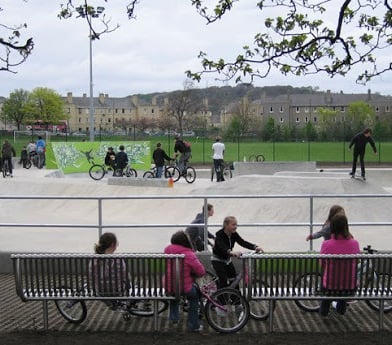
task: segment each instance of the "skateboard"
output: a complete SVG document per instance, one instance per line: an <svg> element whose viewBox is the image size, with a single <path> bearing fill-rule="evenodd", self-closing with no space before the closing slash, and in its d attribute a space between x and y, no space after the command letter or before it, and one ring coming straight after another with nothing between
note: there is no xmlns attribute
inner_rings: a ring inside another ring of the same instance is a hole
<svg viewBox="0 0 392 345"><path fill-rule="evenodd" d="M365 182L366 180L367 179L363 177L360 175L355 175L357 174L349 176L353 179L354 179L358 180L363 181Z"/></svg>

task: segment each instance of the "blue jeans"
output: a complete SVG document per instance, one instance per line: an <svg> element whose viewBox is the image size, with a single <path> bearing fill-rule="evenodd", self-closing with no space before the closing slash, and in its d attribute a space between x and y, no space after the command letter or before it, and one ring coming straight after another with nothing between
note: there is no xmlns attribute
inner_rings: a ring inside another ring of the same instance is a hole
<svg viewBox="0 0 392 345"><path fill-rule="evenodd" d="M188 163L190 158L191 158L191 152L185 152L181 154L178 161L178 169L179 169L181 174L185 173L186 172L187 164Z"/></svg>
<svg viewBox="0 0 392 345"><path fill-rule="evenodd" d="M164 166L156 166L156 178L160 178L162 177L163 167Z"/></svg>
<svg viewBox="0 0 392 345"><path fill-rule="evenodd" d="M185 294L189 302L188 317L187 322L188 330L195 330L200 327L198 307L199 307L199 293L197 290L195 285L193 285L191 290ZM169 317L170 321L179 321L179 300L170 300L170 306Z"/></svg>

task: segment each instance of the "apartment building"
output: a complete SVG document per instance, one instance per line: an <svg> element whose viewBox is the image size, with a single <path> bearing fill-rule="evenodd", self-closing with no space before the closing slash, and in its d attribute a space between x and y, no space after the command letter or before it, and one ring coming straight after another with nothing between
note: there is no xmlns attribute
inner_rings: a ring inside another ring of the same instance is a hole
<svg viewBox="0 0 392 345"><path fill-rule="evenodd" d="M316 124L322 120L322 116L319 112L320 108L329 109L336 112L335 118L333 120L337 122L344 122L346 118L349 105L354 102L362 101L368 103L374 110L377 118L381 119L390 116L392 111L392 97L378 94L372 94L370 90L365 94L357 94L331 93L329 89L326 93L298 94L290 94L275 96L273 97L262 94L260 99L249 103L248 110L251 115L263 121L267 121L270 117L274 119L276 124L286 125L289 127L297 126L302 127L310 122ZM223 127L227 125L238 110L238 102L227 106L221 111L220 122ZM242 102L247 102L245 98Z"/></svg>

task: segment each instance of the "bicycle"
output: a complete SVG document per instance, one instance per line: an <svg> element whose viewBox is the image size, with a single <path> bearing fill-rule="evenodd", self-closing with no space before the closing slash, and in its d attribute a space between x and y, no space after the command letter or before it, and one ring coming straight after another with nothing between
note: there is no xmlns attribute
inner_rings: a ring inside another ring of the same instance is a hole
<svg viewBox="0 0 392 345"><path fill-rule="evenodd" d="M248 321L250 313L249 305L244 296L236 289L228 287L217 290L215 279L208 282L199 279L198 285L201 296L201 301L200 305L203 313L206 317L208 324L215 330L221 333L233 333L238 331L244 327Z"/></svg>
<svg viewBox="0 0 392 345"><path fill-rule="evenodd" d="M276 302L274 301L271 302L267 300L249 300L246 295L244 297L247 301L249 305L249 317L255 320L264 320L268 319L269 315L269 309L270 303L273 303L272 308L274 311L276 306ZM245 283L246 286L253 283L249 276L248 268L245 264L244 270L241 270L237 275L230 283L228 287L234 289L238 291L244 291L241 283ZM209 284L215 283L215 290L217 291L216 283L218 279L216 275L208 271L206 275L203 279L208 279ZM269 285L262 281L259 285L267 287Z"/></svg>
<svg viewBox="0 0 392 345"><path fill-rule="evenodd" d="M165 165L163 168L163 176L166 178L173 178L173 182L175 180L177 181L180 177L180 173L179 169L173 166L169 165ZM143 174L143 178L156 178L157 174L157 170L156 166L154 166Z"/></svg>
<svg viewBox="0 0 392 345"><path fill-rule="evenodd" d="M33 151L28 154L28 158L25 164L26 165L26 169L30 169L33 165L34 166L40 169L43 167L43 162L42 155L40 155L35 151Z"/></svg>
<svg viewBox="0 0 392 345"><path fill-rule="evenodd" d="M365 283L364 286L367 287L375 285L374 282L382 281L385 279L392 279L389 273L377 272L369 259L369 270L373 272L370 276L361 277L361 271L362 270L358 269L358 275L357 279L365 279ZM322 281L322 274L318 272L310 272L302 275L296 280L295 285L296 287L301 286L313 286L315 281L317 283ZM316 300L295 300L295 304L300 308L305 311L310 312L318 312L320 308L320 302ZM378 300L365 300L365 303L372 309L378 312L380 308ZM384 302L384 313L388 313L392 311L392 299ZM378 252L378 250L372 248L369 244L368 246L363 248L363 251L370 255ZM358 268L360 268L360 263L358 263ZM386 276L388 278L379 278Z"/></svg>
<svg viewBox="0 0 392 345"><path fill-rule="evenodd" d="M224 180L228 180L232 178L233 163L226 163L224 161L222 166L223 168L223 176ZM211 182L212 180L213 182L216 171L215 172L215 167L214 164L211 168Z"/></svg>
<svg viewBox="0 0 392 345"><path fill-rule="evenodd" d="M109 171L113 171L113 168L106 166L108 165L102 164L94 164L90 167L89 172L89 176L94 180L101 180ZM119 177L123 176L130 177L137 177L137 173L136 170L127 165L127 167L123 170L114 168L113 176L117 176Z"/></svg>
<svg viewBox="0 0 392 345"><path fill-rule="evenodd" d="M258 155L253 154L249 156L249 162L264 162L265 160L265 156L262 154L256 154Z"/></svg>
<svg viewBox="0 0 392 345"><path fill-rule="evenodd" d="M132 315L142 317L150 317L154 315L154 310L153 305L150 300L128 301L114 301L116 300L106 303L111 310L122 313L123 321L129 321ZM78 324L82 323L87 318L87 308L85 300L55 300L55 304L57 309L64 319L71 323ZM158 313L160 314L169 308L169 302L165 300L158 300ZM65 291L70 288L65 287L61 287Z"/></svg>
<svg viewBox="0 0 392 345"><path fill-rule="evenodd" d="M175 166L169 168L169 172L172 174L173 182L177 182L183 176L187 183L191 183L190 184L194 182L196 178L196 172L194 168L190 166L186 165L185 164L184 172L183 170L182 174L178 166L178 160L175 160ZM177 176L177 171L174 170L176 169L178 170L178 174Z"/></svg>

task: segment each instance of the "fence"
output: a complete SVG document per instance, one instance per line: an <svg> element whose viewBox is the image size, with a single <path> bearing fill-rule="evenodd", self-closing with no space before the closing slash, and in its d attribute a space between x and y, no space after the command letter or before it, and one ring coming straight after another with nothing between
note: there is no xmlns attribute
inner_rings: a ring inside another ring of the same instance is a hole
<svg viewBox="0 0 392 345"><path fill-rule="evenodd" d="M42 230L49 229L45 234L48 238L54 234L60 234L60 241L65 240L69 234L68 229L93 230L96 235L94 242L104 231L142 229L144 237L153 236L146 239L147 243L157 242L161 251L168 241L166 237L162 239L160 230L184 228L192 224L180 221L189 217L184 215L184 210L191 210L192 214L203 204L205 209L208 203L219 205L220 209L235 215L242 214L239 218L239 226L241 234L245 232L244 228L251 229L259 233L265 230L274 236L261 236L264 244L268 237L270 241L279 241L279 234L286 229L307 229L307 234L295 235L305 246L305 237L323 224L331 205L337 203L344 205L351 227L365 229L372 239L378 239L379 243L386 245L391 242L385 239L385 235L390 233L389 228L392 224L391 214L392 194L303 194L299 195L185 195L99 196L11 196L0 196L1 223L0 221L1 243L7 248L6 240L13 232L7 231L12 228L25 232L32 227ZM204 223L199 225L205 233L221 227L221 220L217 223L208 223L206 217ZM14 203L22 203L24 209L29 210L26 214L14 214ZM72 246L68 251L75 249L79 239L71 239ZM313 242L310 240L308 250L313 250ZM154 209L159 221L154 223ZM140 245L138 250L145 252L145 246ZM154 229L149 236L146 229ZM377 228L385 232L376 233ZM129 223L129 218L135 219ZM373 242L369 244L380 246ZM291 244L290 249L295 249ZM249 238L247 233L244 237ZM30 251L36 247L32 246Z"/></svg>

